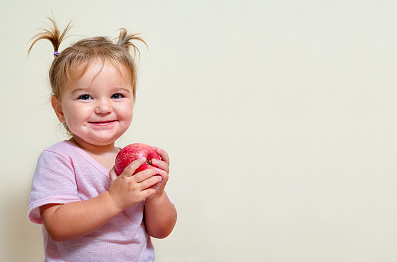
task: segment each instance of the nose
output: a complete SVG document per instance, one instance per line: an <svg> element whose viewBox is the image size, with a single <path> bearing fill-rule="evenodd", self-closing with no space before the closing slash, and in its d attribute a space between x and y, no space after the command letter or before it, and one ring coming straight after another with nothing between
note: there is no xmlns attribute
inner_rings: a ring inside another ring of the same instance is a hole
<svg viewBox="0 0 397 262"><path fill-rule="evenodd" d="M109 99L102 99L100 100L99 100L97 105L95 109L95 113L100 114L105 114L111 112L113 110L111 102Z"/></svg>

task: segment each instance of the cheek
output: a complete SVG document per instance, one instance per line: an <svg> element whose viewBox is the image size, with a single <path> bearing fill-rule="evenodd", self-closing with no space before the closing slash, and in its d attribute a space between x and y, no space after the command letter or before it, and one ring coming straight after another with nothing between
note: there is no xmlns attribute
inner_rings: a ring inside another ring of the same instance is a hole
<svg viewBox="0 0 397 262"><path fill-rule="evenodd" d="M119 117L123 119L125 123L129 126L132 121L133 114L133 110L132 105L127 105L129 106L122 106L124 107L120 108L119 113L120 113Z"/></svg>
<svg viewBox="0 0 397 262"><path fill-rule="evenodd" d="M90 116L90 112L89 108L85 107L72 106L70 107L66 107L66 109L64 112L65 119L68 126L72 126L79 123L83 120Z"/></svg>
<svg viewBox="0 0 397 262"><path fill-rule="evenodd" d="M129 125L132 121L133 115L133 111L131 108L130 110L126 110L125 113L125 117L127 123L128 121Z"/></svg>
<svg viewBox="0 0 397 262"><path fill-rule="evenodd" d="M119 115L127 118L130 117L132 117L133 113L133 104L129 102L128 103L124 103L117 105L117 110Z"/></svg>

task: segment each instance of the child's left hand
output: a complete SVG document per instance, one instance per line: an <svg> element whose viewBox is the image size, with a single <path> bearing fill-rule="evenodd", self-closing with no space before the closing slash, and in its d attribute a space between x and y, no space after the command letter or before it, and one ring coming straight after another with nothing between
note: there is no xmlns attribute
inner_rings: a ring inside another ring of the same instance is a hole
<svg viewBox="0 0 397 262"><path fill-rule="evenodd" d="M159 148L155 147L154 148L161 157L161 160L153 159L152 160L152 165L156 167L157 167L159 174L162 178L162 180L153 187L156 191L156 193L150 197L150 198L162 195L167 182L169 177L169 157L167 153L163 150Z"/></svg>

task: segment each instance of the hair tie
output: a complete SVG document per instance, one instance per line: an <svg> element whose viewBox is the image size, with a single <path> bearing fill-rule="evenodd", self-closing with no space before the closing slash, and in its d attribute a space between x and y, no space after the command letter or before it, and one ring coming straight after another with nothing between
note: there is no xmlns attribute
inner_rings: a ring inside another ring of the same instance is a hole
<svg viewBox="0 0 397 262"><path fill-rule="evenodd" d="M60 56L58 55L61 54L57 51L54 52L54 57Z"/></svg>

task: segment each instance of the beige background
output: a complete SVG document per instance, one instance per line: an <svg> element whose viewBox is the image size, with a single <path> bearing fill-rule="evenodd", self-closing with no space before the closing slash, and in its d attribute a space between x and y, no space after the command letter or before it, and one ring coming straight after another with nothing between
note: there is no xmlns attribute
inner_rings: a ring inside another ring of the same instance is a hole
<svg viewBox="0 0 397 262"><path fill-rule="evenodd" d="M53 12L61 28L73 19L72 36L61 46L61 50L82 37L102 35L117 38L117 28L125 27L131 31L143 33L151 49L141 48L141 58L139 62L139 87L133 125L119 142L119 147L134 142L143 142L165 148L171 157L171 178L167 187L178 208L179 218L175 231L169 238L155 242L159 262L232 261L323 261L397 261L397 141L396 137L397 87L396 69L397 53L397 2L368 0L302 0L156 1L75 1L0 1L1 45L0 73L1 77L1 157L2 177L0 185L0 261L43 261L40 226L29 223L26 215L31 179L37 158L42 149L65 138L64 133L50 107L47 75L53 52L49 43L41 41L27 58L26 52L31 38L39 28L48 26L47 18Z"/></svg>

